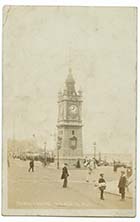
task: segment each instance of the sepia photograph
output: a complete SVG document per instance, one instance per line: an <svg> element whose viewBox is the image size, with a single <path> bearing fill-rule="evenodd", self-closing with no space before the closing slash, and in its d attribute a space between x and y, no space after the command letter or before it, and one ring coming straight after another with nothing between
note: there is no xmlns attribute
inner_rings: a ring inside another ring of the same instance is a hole
<svg viewBox="0 0 140 222"><path fill-rule="evenodd" d="M2 168L2 215L13 215L71 216L114 217L135 217L136 211L136 158L137 80L137 7L103 7L81 6L11 6L7 5L3 7L2 50L3 123Z"/></svg>

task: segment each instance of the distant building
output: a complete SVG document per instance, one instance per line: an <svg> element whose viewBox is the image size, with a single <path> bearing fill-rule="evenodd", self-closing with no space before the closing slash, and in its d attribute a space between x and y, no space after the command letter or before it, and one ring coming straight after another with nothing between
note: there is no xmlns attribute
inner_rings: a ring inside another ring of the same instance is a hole
<svg viewBox="0 0 140 222"><path fill-rule="evenodd" d="M8 142L8 153L14 154L17 155L22 155L20 154L30 152L34 153L39 151L38 145L35 143L37 142L32 139L26 140L21 140L9 139Z"/></svg>

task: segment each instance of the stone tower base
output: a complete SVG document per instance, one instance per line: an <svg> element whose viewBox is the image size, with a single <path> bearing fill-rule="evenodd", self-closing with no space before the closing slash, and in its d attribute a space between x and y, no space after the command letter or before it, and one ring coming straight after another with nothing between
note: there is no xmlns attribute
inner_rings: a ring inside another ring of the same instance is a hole
<svg viewBox="0 0 140 222"><path fill-rule="evenodd" d="M82 157L76 156L78 157L70 157L72 158L68 157L60 157L59 160L59 167L62 168L64 164L64 163L68 164L68 168L83 168L84 166L84 158ZM56 164L58 161L56 157L56 159Z"/></svg>

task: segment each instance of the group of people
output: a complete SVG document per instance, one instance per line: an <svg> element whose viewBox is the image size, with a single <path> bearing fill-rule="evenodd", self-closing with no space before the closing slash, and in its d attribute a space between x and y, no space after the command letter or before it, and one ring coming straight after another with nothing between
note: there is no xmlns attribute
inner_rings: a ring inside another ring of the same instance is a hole
<svg viewBox="0 0 140 222"><path fill-rule="evenodd" d="M121 174L118 185L120 196L121 194L121 200L125 200L125 191L128 183L127 182L127 178L125 174L125 171L121 171ZM104 174L102 172L98 181L98 187L100 191L100 199L103 200L104 200L104 192L106 188L106 182L104 178ZM69 173L68 170L68 164L66 163L64 163L64 165L62 169L61 179L63 179L63 188L67 188L68 182ZM92 176L93 170L95 166L95 162L93 161L89 161L88 165L86 162L86 168L87 166L88 172L86 182L89 182L89 178ZM29 167L28 172L30 172L30 171L34 172L34 159L31 159L29 163ZM94 180L93 182L95 182Z"/></svg>
<svg viewBox="0 0 140 222"><path fill-rule="evenodd" d="M119 192L121 196L120 200L124 201L125 199L125 192L127 185L127 179L125 173L125 171L121 171L121 174L118 185ZM100 199L103 200L104 200L104 192L106 188L106 182L104 178L104 175L102 174L100 174L100 177L98 181L99 185L100 195Z"/></svg>
<svg viewBox="0 0 140 222"><path fill-rule="evenodd" d="M124 201L125 199L125 193L127 185L127 178L125 174L125 171L121 171L121 174L118 185L119 192L121 196L121 200ZM100 193L100 199L103 200L104 200L104 192L106 188L106 180L104 179L104 175L105 174L101 173L99 178L98 181L98 186ZM68 182L69 173L68 170L67 165L68 167L67 163L65 163L62 169L62 172L61 179L63 179L63 188L67 188ZM90 173L91 173L91 170L87 171ZM87 179L86 181L88 181Z"/></svg>

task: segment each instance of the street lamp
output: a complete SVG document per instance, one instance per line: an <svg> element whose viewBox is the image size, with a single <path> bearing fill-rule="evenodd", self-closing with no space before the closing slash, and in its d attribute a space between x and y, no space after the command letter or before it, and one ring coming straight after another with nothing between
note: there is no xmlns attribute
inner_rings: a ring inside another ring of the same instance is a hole
<svg viewBox="0 0 140 222"><path fill-rule="evenodd" d="M46 153L46 144L48 143L44 142L44 153Z"/></svg>
<svg viewBox="0 0 140 222"><path fill-rule="evenodd" d="M44 166L46 166L46 158L47 160L46 151L46 147L47 143L45 141L44 144Z"/></svg>
<svg viewBox="0 0 140 222"><path fill-rule="evenodd" d="M57 169L59 169L59 150L61 149L62 139L62 138L58 136L57 141Z"/></svg>
<svg viewBox="0 0 140 222"><path fill-rule="evenodd" d="M59 169L59 148L57 146L57 169Z"/></svg>
<svg viewBox="0 0 140 222"><path fill-rule="evenodd" d="M101 160L101 152L99 152L99 163Z"/></svg>
<svg viewBox="0 0 140 222"><path fill-rule="evenodd" d="M96 142L93 143L94 153L94 158L96 158Z"/></svg>
<svg viewBox="0 0 140 222"><path fill-rule="evenodd" d="M96 167L96 142L93 143L94 153L94 170Z"/></svg>

